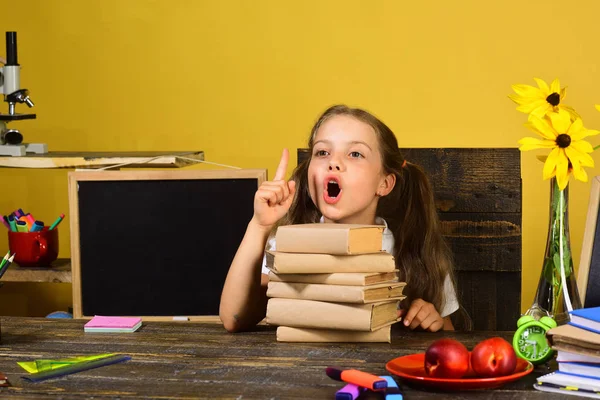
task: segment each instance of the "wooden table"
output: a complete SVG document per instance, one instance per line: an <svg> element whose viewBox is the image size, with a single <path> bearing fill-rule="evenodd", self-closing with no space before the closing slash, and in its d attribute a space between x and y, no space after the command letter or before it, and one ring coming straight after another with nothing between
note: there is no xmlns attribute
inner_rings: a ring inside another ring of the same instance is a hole
<svg viewBox="0 0 600 400"><path fill-rule="evenodd" d="M35 318L2 317L1 323L0 370L7 375L12 386L0 388L0 398L145 398L184 399L192 398L269 399L299 398L306 399L334 399L335 392L344 385L327 377L324 372L325 367L334 365L344 368L355 368L379 375L390 375L385 369L385 363L398 356L424 351L433 340L446 336L458 339L471 349L479 340L497 335L509 339L512 332L440 333L409 332L401 329L395 330L391 344L374 343L354 344L319 344L277 343L275 337L275 327L259 325L254 332L234 334L227 333L221 325L185 322L145 322L140 330L132 334L90 334L83 331L84 320L66 320ZM50 359L107 352L122 353L132 356L130 361L86 371L37 383L30 383L20 378L27 373L15 362L46 358ZM455 399L560 399L561 396L538 391L532 388L536 376L546 372L542 366L532 373L499 389L450 393L427 391L403 385L404 398L409 400L434 398ZM377 395L372 395L367 398L384 398Z"/></svg>

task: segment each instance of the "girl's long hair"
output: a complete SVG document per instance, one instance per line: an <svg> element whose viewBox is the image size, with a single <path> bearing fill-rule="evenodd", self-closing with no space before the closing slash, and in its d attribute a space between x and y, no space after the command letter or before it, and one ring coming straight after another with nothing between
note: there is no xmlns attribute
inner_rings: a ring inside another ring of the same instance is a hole
<svg viewBox="0 0 600 400"><path fill-rule="evenodd" d="M310 157L299 164L292 174L292 178L296 183L297 193L288 213L278 225L310 223L318 222L322 215L311 199L308 187L308 168L311 161L315 136L321 125L330 118L337 115L351 116L371 126L377 135L385 175L392 173L396 175L396 183L391 193L379 199L377 210L377 216L384 218L393 234L395 241L394 255L396 264L400 272L399 278L407 283L405 290L407 306L414 299L420 298L433 304L440 314L445 304L444 291L444 284L447 274L456 292L456 286L450 250L441 233L438 215L435 208L433 192L428 179L421 167L405 160L399 149L395 135L382 121L366 111L341 105L335 105L326 110L316 122L312 129L309 140Z"/></svg>

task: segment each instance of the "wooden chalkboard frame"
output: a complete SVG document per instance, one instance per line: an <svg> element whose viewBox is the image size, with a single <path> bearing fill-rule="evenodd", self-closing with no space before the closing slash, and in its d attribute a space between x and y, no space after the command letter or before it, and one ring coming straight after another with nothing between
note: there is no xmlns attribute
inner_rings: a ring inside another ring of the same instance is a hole
<svg viewBox="0 0 600 400"><path fill-rule="evenodd" d="M596 246L595 244L596 240L600 240L600 226L598 223L598 216L600 204L600 176L596 176L591 179L590 193L583 240L577 279L577 285L583 307L593 307L600 306L600 279L590 279L590 276L597 278L600 276L600 243ZM597 294L587 296L591 285L595 285L592 287L596 290Z"/></svg>
<svg viewBox="0 0 600 400"><path fill-rule="evenodd" d="M224 170L156 171L79 171L69 172L68 177L69 207L70 218L72 278L73 312L73 317L77 319L90 319L94 315L83 315L82 308L81 276L80 231L78 183L84 181L168 180L197 180L220 179L257 179L257 188L267 179L267 169L240 169L238 170ZM202 315L194 316L186 316L188 321L196 321L220 323L219 315ZM145 321L173 321L175 316L147 316L139 315Z"/></svg>

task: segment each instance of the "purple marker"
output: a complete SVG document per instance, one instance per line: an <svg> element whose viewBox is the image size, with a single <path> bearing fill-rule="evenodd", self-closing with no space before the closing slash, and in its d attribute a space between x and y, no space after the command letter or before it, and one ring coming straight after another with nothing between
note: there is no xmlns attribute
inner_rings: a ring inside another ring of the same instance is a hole
<svg viewBox="0 0 600 400"><path fill-rule="evenodd" d="M10 224L9 226L8 218L5 216L3 216L2 218L2 222L9 230L10 228Z"/></svg>
<svg viewBox="0 0 600 400"><path fill-rule="evenodd" d="M335 400L354 400L358 398L362 392L367 389L361 387L354 384L349 383L336 392Z"/></svg>

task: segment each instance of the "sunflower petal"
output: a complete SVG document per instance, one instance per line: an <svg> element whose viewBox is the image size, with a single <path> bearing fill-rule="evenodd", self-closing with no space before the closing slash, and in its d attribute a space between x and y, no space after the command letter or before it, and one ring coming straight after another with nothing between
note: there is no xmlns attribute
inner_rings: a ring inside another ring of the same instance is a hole
<svg viewBox="0 0 600 400"><path fill-rule="evenodd" d="M529 111L530 114L539 118L543 118L549 111L552 111L552 107L549 103L544 100L543 102L536 103L532 103L531 107L532 109L533 110Z"/></svg>
<svg viewBox="0 0 600 400"><path fill-rule="evenodd" d="M591 144L588 142L584 140L580 140L578 141L572 141L569 147L575 148L577 150L584 153L592 153L594 150Z"/></svg>
<svg viewBox="0 0 600 400"><path fill-rule="evenodd" d="M519 105L517 108L518 111L526 113L532 113L537 110L536 114L540 118L542 118L550 106L548 103L543 100L537 100L532 102Z"/></svg>
<svg viewBox="0 0 600 400"><path fill-rule="evenodd" d="M550 88L550 94L555 93L559 94L560 95L561 90L560 86L560 82L558 78L557 78L551 83Z"/></svg>
<svg viewBox="0 0 600 400"><path fill-rule="evenodd" d="M564 110L560 110L555 113L550 113L549 116L552 122L552 126L558 135L568 132L571 124L570 117L569 113Z"/></svg>
<svg viewBox="0 0 600 400"><path fill-rule="evenodd" d="M556 167L558 159L560 152L558 147L557 147L552 150L548 156L544 165L543 172L543 179L549 179L555 172Z"/></svg>
<svg viewBox="0 0 600 400"><path fill-rule="evenodd" d="M552 148L556 147L556 142L549 140L545 140L534 138L526 137L517 142L522 145L518 150L525 151L542 148Z"/></svg>
<svg viewBox="0 0 600 400"><path fill-rule="evenodd" d="M594 165L593 159L588 155L584 153L581 153L574 149L570 147L564 149L566 154L574 169L576 165L579 167L593 167ZM584 156L590 157L589 159L585 157ZM590 163L591 160L591 165Z"/></svg>
<svg viewBox="0 0 600 400"><path fill-rule="evenodd" d="M580 119L581 117L573 108L569 106L559 105L559 108L562 109L566 110L571 116L571 120L575 120L579 118Z"/></svg>
<svg viewBox="0 0 600 400"><path fill-rule="evenodd" d="M583 127L583 123L581 119L582 118L578 118L574 120L569 128L566 133L570 136L573 141L573 137L577 135L580 131L584 129Z"/></svg>
<svg viewBox="0 0 600 400"><path fill-rule="evenodd" d="M538 85L539 89L545 93L546 93L546 97L549 93L550 95L550 88L545 81L539 78L534 78L534 79Z"/></svg>
<svg viewBox="0 0 600 400"><path fill-rule="evenodd" d="M558 185L560 190L564 190L568 183L568 178L569 173L568 168L568 159L563 149L559 149L559 154L557 163L556 168L556 177Z"/></svg>
<svg viewBox="0 0 600 400"><path fill-rule="evenodd" d="M577 160L583 166L590 167L594 167L595 163L593 159L590 155L585 152L583 152L577 147L579 146L573 146L573 142L568 148ZM580 142L575 142L578 143L582 143Z"/></svg>
<svg viewBox="0 0 600 400"><path fill-rule="evenodd" d="M525 126L537 133L541 135L542 137L546 139L555 141L557 136L558 136L556 132L548 123L545 119L541 119L533 115L530 115L529 122L525 123Z"/></svg>
<svg viewBox="0 0 600 400"><path fill-rule="evenodd" d="M515 93L521 96L526 97L530 97L545 98L544 93L543 93L537 88L533 86L521 84L516 84L518 85L513 85L511 86Z"/></svg>
<svg viewBox="0 0 600 400"><path fill-rule="evenodd" d="M562 88L560 92L560 99L562 103L566 97L566 88Z"/></svg>
<svg viewBox="0 0 600 400"><path fill-rule="evenodd" d="M595 107L599 112L600 110L600 105L595 105Z"/></svg>
<svg viewBox="0 0 600 400"><path fill-rule="evenodd" d="M578 180L583 182L587 182L588 180L588 176L586 171L581 166L578 162L572 162L573 168L572 167L573 176Z"/></svg>

